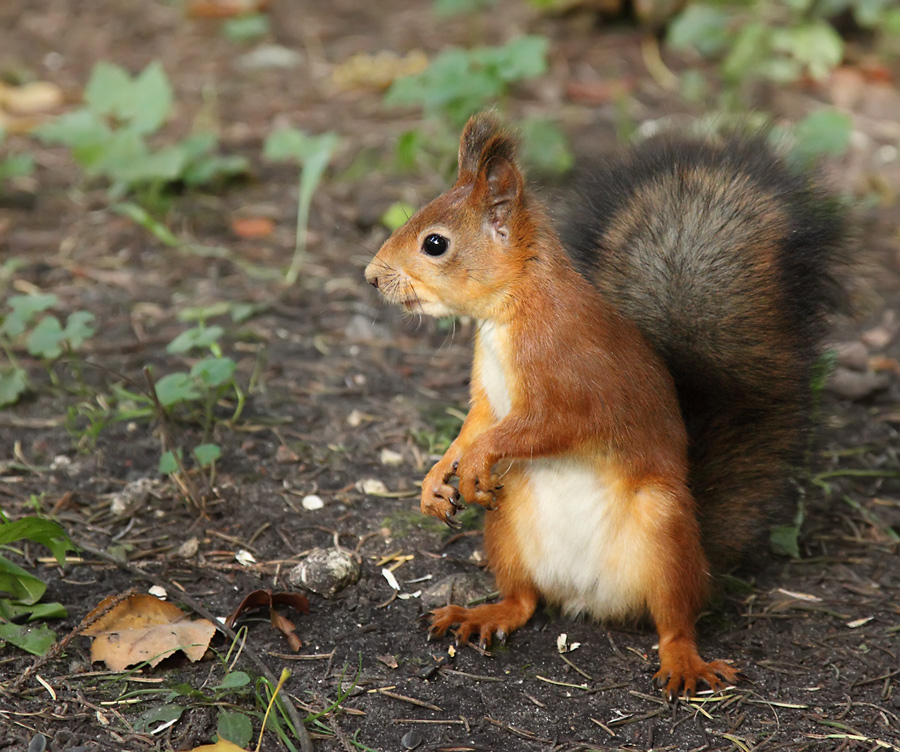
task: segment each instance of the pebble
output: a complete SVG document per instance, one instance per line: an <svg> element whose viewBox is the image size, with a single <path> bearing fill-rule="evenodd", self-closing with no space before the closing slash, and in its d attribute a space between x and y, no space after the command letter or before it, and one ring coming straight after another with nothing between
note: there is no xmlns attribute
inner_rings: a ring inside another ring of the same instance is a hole
<svg viewBox="0 0 900 752"><path fill-rule="evenodd" d="M416 748L423 743L424 739L421 733L415 730L411 730L404 735L401 739L401 744L404 749L411 750Z"/></svg>
<svg viewBox="0 0 900 752"><path fill-rule="evenodd" d="M304 560L289 572L288 579L292 586L305 588L326 598L330 598L359 579L360 571L359 563L350 553L337 549L314 549Z"/></svg>
<svg viewBox="0 0 900 752"><path fill-rule="evenodd" d="M243 73L272 69L291 69L296 68L301 64L303 57L299 52L280 45L264 45L250 52L240 56L234 61L234 68Z"/></svg>

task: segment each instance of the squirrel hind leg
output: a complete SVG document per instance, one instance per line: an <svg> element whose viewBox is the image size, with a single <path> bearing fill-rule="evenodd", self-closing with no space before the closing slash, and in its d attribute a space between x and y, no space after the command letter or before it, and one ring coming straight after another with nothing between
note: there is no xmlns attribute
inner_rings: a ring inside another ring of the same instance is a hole
<svg viewBox="0 0 900 752"><path fill-rule="evenodd" d="M487 650L495 636L501 643L515 630L524 625L535 612L539 596L535 590L524 588L508 595L497 603L481 605L473 608L451 605L431 611L431 626L429 632L429 639L437 639L445 635L452 626L458 625L455 632L457 644L465 644L474 634L478 637L481 647Z"/></svg>
<svg viewBox="0 0 900 752"><path fill-rule="evenodd" d="M671 700L681 694L691 696L695 694L698 682L703 682L715 691L723 690L727 685L736 683L738 674L737 668L723 661L715 661L705 662L698 653L694 640L688 637L667 641L660 639L660 670L653 676L657 686L662 687L666 697Z"/></svg>

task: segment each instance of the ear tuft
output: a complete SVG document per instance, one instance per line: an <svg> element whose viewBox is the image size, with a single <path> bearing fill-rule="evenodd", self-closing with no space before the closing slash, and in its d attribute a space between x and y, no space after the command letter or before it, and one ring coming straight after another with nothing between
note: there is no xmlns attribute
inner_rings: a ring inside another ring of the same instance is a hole
<svg viewBox="0 0 900 752"><path fill-rule="evenodd" d="M464 129L459 145L459 173L457 183L472 182L481 170L496 156L514 164L518 145L516 139L505 130L496 114L491 111L485 111L471 117Z"/></svg>

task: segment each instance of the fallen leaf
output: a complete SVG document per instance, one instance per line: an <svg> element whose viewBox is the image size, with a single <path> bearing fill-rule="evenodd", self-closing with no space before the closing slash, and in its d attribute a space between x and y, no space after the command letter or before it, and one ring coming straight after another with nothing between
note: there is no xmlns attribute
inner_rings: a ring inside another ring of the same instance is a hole
<svg viewBox="0 0 900 752"><path fill-rule="evenodd" d="M334 82L340 89L366 88L385 89L396 79L421 73L428 65L428 58L422 50L414 50L403 56L391 51L381 51L373 54L361 53L354 55L335 67L332 76Z"/></svg>
<svg viewBox="0 0 900 752"><path fill-rule="evenodd" d="M268 4L268 0L191 0L187 7L187 15L192 18L229 18L264 11Z"/></svg>
<svg viewBox="0 0 900 752"><path fill-rule="evenodd" d="M187 750L184 752L246 752L245 748L240 747L229 741L224 739L221 739L214 744L204 745Z"/></svg>
<svg viewBox="0 0 900 752"><path fill-rule="evenodd" d="M174 604L163 601L151 595L137 594L126 599L101 616L83 631L83 635L95 637L90 650L92 661L103 661L112 671L121 671L129 666L146 661L152 667L178 650L182 650L193 663L203 657L216 630L212 623L204 619L192 620ZM89 622L95 614L102 613L116 596L108 596L85 618Z"/></svg>
<svg viewBox="0 0 900 752"><path fill-rule="evenodd" d="M24 115L43 113L57 109L63 104L63 92L56 84L42 81L37 81L21 86L10 86L0 82L0 106L9 112Z"/></svg>
<svg viewBox="0 0 900 752"><path fill-rule="evenodd" d="M247 217L232 219L231 226L232 231L241 238L252 239L267 237L271 235L274 230L274 223L270 219L263 217Z"/></svg>
<svg viewBox="0 0 900 752"><path fill-rule="evenodd" d="M286 592L273 592L268 590L260 589L251 592L245 597L231 615L226 618L225 623L227 627L233 628L240 617L251 611L262 608L269 608L271 624L286 636L295 653L302 647L302 643L295 632L296 628L294 624L275 609L276 605L286 605L303 614L309 614L309 603L307 598L300 593Z"/></svg>

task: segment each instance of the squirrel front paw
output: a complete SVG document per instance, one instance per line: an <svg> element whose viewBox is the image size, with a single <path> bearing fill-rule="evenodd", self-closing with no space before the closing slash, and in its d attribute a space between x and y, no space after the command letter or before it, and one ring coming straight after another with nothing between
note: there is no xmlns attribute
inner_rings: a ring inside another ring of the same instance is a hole
<svg viewBox="0 0 900 752"><path fill-rule="evenodd" d="M426 476L422 484L421 511L425 514L436 517L452 528L457 528L458 524L454 521L454 514L465 506L460 500L460 492L446 481L454 474L456 463L449 464L439 461Z"/></svg>
<svg viewBox="0 0 900 752"><path fill-rule="evenodd" d="M459 478L459 490L466 503L477 503L489 509L494 509L497 501L497 494L503 487L499 477L491 470L498 458L490 452L474 448L462 456L458 464L456 472Z"/></svg>

